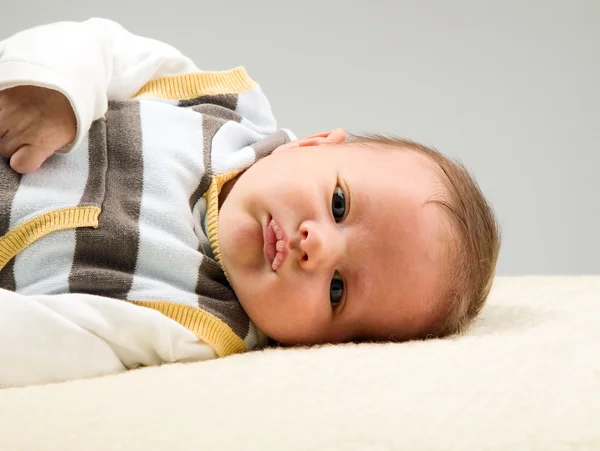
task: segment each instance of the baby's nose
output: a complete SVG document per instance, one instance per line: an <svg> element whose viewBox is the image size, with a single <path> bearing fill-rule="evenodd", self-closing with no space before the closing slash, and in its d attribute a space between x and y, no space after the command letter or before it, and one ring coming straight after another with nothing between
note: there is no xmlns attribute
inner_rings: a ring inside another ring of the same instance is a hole
<svg viewBox="0 0 600 451"><path fill-rule="evenodd" d="M313 221L304 221L300 227L300 238L299 247L300 251L299 260L300 266L309 271L319 269L330 269L334 264L339 253L336 248L340 247L333 233L325 226L320 225Z"/></svg>

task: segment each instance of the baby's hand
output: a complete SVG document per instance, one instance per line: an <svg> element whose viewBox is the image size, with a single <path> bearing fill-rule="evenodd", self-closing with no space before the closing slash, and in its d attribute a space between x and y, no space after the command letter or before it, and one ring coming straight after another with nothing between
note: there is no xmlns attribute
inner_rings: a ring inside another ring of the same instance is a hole
<svg viewBox="0 0 600 451"><path fill-rule="evenodd" d="M73 141L76 135L76 119L69 100L61 93L55 90L33 86L18 86L0 91L0 156L10 159L10 165L14 171L24 174L35 171L56 151Z"/></svg>

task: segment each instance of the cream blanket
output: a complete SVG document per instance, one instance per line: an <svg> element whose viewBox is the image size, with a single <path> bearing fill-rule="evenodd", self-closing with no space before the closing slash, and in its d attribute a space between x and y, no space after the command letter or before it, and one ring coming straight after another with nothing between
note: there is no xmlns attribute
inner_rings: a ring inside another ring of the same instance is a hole
<svg viewBox="0 0 600 451"><path fill-rule="evenodd" d="M425 342L326 346L309 349L275 349L193 364L179 364L138 370L116 376L28 388L0 390L0 450L233 450L476 450L600 450L600 276L577 277L498 277L490 301L476 324L466 336Z"/></svg>

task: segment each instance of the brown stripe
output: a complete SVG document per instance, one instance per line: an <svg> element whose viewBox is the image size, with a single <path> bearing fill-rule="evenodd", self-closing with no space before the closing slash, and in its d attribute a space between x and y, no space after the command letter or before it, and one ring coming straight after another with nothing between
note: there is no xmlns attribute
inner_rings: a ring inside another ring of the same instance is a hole
<svg viewBox="0 0 600 451"><path fill-rule="evenodd" d="M16 291L16 281L14 275L14 265L15 259L13 258L7 262L0 272L0 288L11 291Z"/></svg>
<svg viewBox="0 0 600 451"><path fill-rule="evenodd" d="M203 163L205 169L199 184L189 200L190 206L192 210L202 195L206 192L210 185L212 177L211 156L211 142L212 138L225 121L209 117L203 117ZM202 234L198 233L199 241L199 245L198 249L202 254L212 256L212 248L209 240L206 234ZM197 292L198 290L199 280L197 283Z"/></svg>
<svg viewBox="0 0 600 451"><path fill-rule="evenodd" d="M188 107L196 105L207 104L219 105L231 111L235 111L238 101L238 96L235 94L223 94L219 95L207 95L198 97L193 99L180 101L178 106L184 107Z"/></svg>
<svg viewBox="0 0 600 451"><path fill-rule="evenodd" d="M21 179L21 175L12 170L7 159L1 158L0 163L0 236L4 236L10 229L10 219L13 201L20 184ZM16 284L14 276L14 257L4 267L0 272L0 288L12 291L16 291Z"/></svg>
<svg viewBox="0 0 600 451"><path fill-rule="evenodd" d="M244 340L249 330L249 318L241 307L223 272L218 263L209 257L213 253L208 239L201 235L199 249L204 255L200 265L196 289L199 306L228 324L237 335ZM234 111L237 105L237 95L223 95L221 96L204 96L194 100L193 110L203 115L203 154L205 171L197 188L190 198L190 207L193 208L200 198L209 188L212 178L211 158L212 142L214 137L222 126L228 121L240 122L242 118Z"/></svg>
<svg viewBox="0 0 600 451"><path fill-rule="evenodd" d="M203 153L205 171L198 186L191 196L189 202L191 210L210 186L212 176L211 157L212 141L219 129L228 121L240 122L242 118L238 114L221 106L205 104L192 107L193 110L202 114L203 140ZM237 98L236 96L230 96Z"/></svg>
<svg viewBox="0 0 600 451"><path fill-rule="evenodd" d="M190 208L192 210L202 195L206 192L210 185L212 177L211 152L210 153L212 139L218 130L226 121L207 116L202 118L203 136L203 163L205 169L198 186L189 199ZM202 234L198 233L199 241L198 249L201 253L212 257L212 248L209 240L206 234ZM198 292L198 279L197 284L196 292Z"/></svg>
<svg viewBox="0 0 600 451"><path fill-rule="evenodd" d="M89 166L90 170L86 186L80 202L80 206L87 206L92 205L97 206L101 206L105 195L105 180L108 162L106 148L106 119L99 119L93 122L88 134L88 142Z"/></svg>
<svg viewBox="0 0 600 451"><path fill-rule="evenodd" d="M139 219L143 185L142 133L141 128L140 107L137 101L110 102L106 118L106 141L95 139L90 141L90 147L99 147L90 150L90 162L107 149L108 162L105 179L105 193L98 229L81 228L76 230L76 246L74 260L69 280L70 291L96 294L116 298L125 299L132 285L139 245ZM91 168L96 171L100 168Z"/></svg>
<svg viewBox="0 0 600 451"><path fill-rule="evenodd" d="M230 326L235 333L244 340L249 330L249 318L241 306L227 281L223 272L218 263L208 257L204 257L200 265L199 276L197 286L197 293L199 297L199 306L203 309L217 317Z"/></svg>
<svg viewBox="0 0 600 451"><path fill-rule="evenodd" d="M227 121L241 122L242 117L234 111L228 109L222 106L209 104L204 104L191 107L190 109L194 111L198 112L202 114L204 118L210 117L219 119Z"/></svg>
<svg viewBox="0 0 600 451"><path fill-rule="evenodd" d="M280 130L275 133L253 144L252 147L255 151L256 157L256 161L269 155L276 149L280 146L285 144L290 141L289 135L283 130Z"/></svg>
<svg viewBox="0 0 600 451"><path fill-rule="evenodd" d="M207 116L202 118L203 136L203 159L204 171L199 184L189 199L190 209L192 210L202 195L206 192L210 185L212 177L211 152L210 153L212 139L217 131L226 121ZM209 240L206 234L202 234L198 233L199 241L198 249L202 254L212 256L212 248ZM197 283L197 291L198 289L198 282Z"/></svg>

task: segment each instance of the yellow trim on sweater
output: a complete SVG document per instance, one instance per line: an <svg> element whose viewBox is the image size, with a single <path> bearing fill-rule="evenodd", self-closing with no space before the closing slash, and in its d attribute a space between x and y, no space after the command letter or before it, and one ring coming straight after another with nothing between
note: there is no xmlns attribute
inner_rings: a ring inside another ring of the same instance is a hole
<svg viewBox="0 0 600 451"><path fill-rule="evenodd" d="M50 211L35 217L14 228L0 238L0 271L14 257L20 252L37 240L50 233L62 230L83 227L98 228L98 217L101 211L100 207L94 206L81 206L77 207L68 207Z"/></svg>
<svg viewBox="0 0 600 451"><path fill-rule="evenodd" d="M218 219L219 211L218 207L219 199L219 194L224 184L238 176L244 170L239 170L213 176L210 186L203 196L207 202L206 225L207 233L215 259L223 270L228 281L231 282L222 261L218 232Z"/></svg>
<svg viewBox="0 0 600 451"><path fill-rule="evenodd" d="M233 94L237 94L258 87L258 84L251 79L247 73L244 67L237 67L228 71L210 72L201 72L159 77L148 82L135 94L134 98L143 97L151 97L166 100L187 100L206 95Z"/></svg>
<svg viewBox="0 0 600 451"><path fill-rule="evenodd" d="M190 306L167 301L129 301L137 305L151 308L174 320L194 333L198 338L202 340L213 348L219 357L247 351L247 347L244 341L237 335L233 331L229 326L220 319L198 307Z"/></svg>

